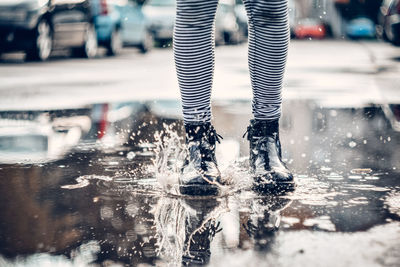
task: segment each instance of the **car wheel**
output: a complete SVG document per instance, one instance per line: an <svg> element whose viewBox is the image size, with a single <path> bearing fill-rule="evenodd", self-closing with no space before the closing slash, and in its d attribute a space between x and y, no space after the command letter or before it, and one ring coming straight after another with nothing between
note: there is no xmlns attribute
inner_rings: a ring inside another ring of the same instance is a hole
<svg viewBox="0 0 400 267"><path fill-rule="evenodd" d="M141 45L140 46L140 50L142 53L146 53L151 50L154 46L154 39L152 33L148 31L146 31L144 39Z"/></svg>
<svg viewBox="0 0 400 267"><path fill-rule="evenodd" d="M27 51L26 52L28 61L29 60L38 60L43 61L47 60L50 56L52 49L53 42L52 37L52 32L51 28L49 24L46 20L41 20L43 21L40 21L36 29L35 37L33 45L33 48Z"/></svg>
<svg viewBox="0 0 400 267"><path fill-rule="evenodd" d="M98 48L98 44L96 31L93 25L90 25L87 29L85 33L84 45L80 48L76 49L74 54L79 57L90 58L94 58L97 54Z"/></svg>
<svg viewBox="0 0 400 267"><path fill-rule="evenodd" d="M219 31L220 32L216 31L215 34L215 45L218 46L224 45L224 33Z"/></svg>
<svg viewBox="0 0 400 267"><path fill-rule="evenodd" d="M239 43L240 37L240 33L237 31L233 31L235 32L224 32L224 43L227 45L234 45Z"/></svg>
<svg viewBox="0 0 400 267"><path fill-rule="evenodd" d="M121 50L123 46L121 34L120 29L115 29L112 33L111 37L109 41L106 46L107 50L107 55L112 56L113 56L119 53Z"/></svg>
<svg viewBox="0 0 400 267"><path fill-rule="evenodd" d="M392 44L396 46L400 46L400 37L395 37L392 42Z"/></svg>

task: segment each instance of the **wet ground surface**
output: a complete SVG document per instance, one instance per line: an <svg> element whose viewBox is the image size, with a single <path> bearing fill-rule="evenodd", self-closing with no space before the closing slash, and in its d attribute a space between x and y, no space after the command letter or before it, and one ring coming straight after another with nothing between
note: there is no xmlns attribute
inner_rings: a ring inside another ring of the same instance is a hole
<svg viewBox="0 0 400 267"><path fill-rule="evenodd" d="M171 49L156 49L146 56L127 48L119 57L86 60L57 57L45 63L23 63L17 55L3 56L0 69L0 266L177 266L183 264L224 266L400 266L400 114L399 49L380 42L318 41L295 41L291 42L283 94L284 100L281 134L285 161L295 174L297 188L293 193L258 195L251 191L251 179L247 168L248 143L242 137L251 117L250 104L251 97L245 45L217 47L216 52L216 67L213 109L215 128L225 138L218 147L217 156L223 177L231 182L220 197L209 199L189 199L178 195L176 189L182 144L179 97Z"/></svg>
<svg viewBox="0 0 400 267"><path fill-rule="evenodd" d="M2 150L11 152L3 157L0 171L0 266L176 266L182 264L206 264L216 266L400 266L400 158L399 105L370 104L359 107L339 107L326 106L314 100L287 100L284 104L284 115L281 120L281 135L285 161L294 172L297 185L295 192L282 194L257 195L250 190L251 178L247 171L248 144L242 137L250 117L250 102L246 100L215 101L213 107L216 129L224 138L217 151L223 177L232 182L219 198L191 199L177 195L175 189L180 151L181 122L176 117L179 101L168 100L153 102L106 103L79 110L25 115L31 119L48 122L53 130L51 136L63 134L70 137L61 140L68 149L53 149L54 153L39 157L29 157L38 151L38 139L31 136L31 152L22 151L23 158L16 152L20 139L14 139L14 146L0 141ZM70 132L77 127L84 133L86 116L91 118L91 127L78 139ZM2 121L7 124L21 114L2 113ZM52 143L48 136L47 146L51 151ZM108 115L107 124L102 119L106 111Z"/></svg>

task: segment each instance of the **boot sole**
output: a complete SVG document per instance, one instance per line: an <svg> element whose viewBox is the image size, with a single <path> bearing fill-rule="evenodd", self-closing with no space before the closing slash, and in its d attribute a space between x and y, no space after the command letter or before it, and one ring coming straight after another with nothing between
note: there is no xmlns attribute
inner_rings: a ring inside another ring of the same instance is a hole
<svg viewBox="0 0 400 267"><path fill-rule="evenodd" d="M219 194L220 192L219 188L217 185L209 184L202 185L196 184L192 185L180 185L179 189L181 194L183 195L196 196L215 196Z"/></svg>

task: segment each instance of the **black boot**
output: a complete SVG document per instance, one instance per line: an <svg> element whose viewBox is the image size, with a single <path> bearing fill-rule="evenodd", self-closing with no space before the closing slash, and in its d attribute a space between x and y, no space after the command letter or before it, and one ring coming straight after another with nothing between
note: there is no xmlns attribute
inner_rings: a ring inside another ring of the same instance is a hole
<svg viewBox="0 0 400 267"><path fill-rule="evenodd" d="M247 130L248 138L250 145L250 164L251 170L254 176L254 189L260 192L279 191L283 191L293 190L295 186L293 175L282 161L281 150L281 146L279 138L279 125L278 120L251 120L250 125Z"/></svg>
<svg viewBox="0 0 400 267"><path fill-rule="evenodd" d="M217 165L215 154L216 142L219 142L220 137L216 132L213 126L209 123L205 123L203 124L191 124L185 125L186 135L186 143L188 150L188 154L181 172L180 181L180 190L181 194L190 195L219 195L219 188L221 184L221 175Z"/></svg>

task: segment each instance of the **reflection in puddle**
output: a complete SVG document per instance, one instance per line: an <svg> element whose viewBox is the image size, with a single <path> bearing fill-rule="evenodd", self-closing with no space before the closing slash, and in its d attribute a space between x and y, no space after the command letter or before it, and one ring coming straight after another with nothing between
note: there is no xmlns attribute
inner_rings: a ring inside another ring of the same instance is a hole
<svg viewBox="0 0 400 267"><path fill-rule="evenodd" d="M399 134L380 107L352 109L324 108L309 102L291 102L284 105L286 115L282 118L282 140L286 162L296 173L297 188L295 192L279 196L258 196L250 190L251 178L248 172L247 143L240 139L251 115L231 108L228 102L214 104L216 129L225 137L217 152L223 178L229 181L222 197L210 199L180 197L177 190L179 169L185 154L182 144L181 123L174 112L169 116L167 107L176 105L174 101L157 101L157 103L130 103L102 105L63 113L64 120L57 119L59 112L50 112L46 123L56 126L61 135L67 133L74 120L67 120L68 115L84 117L90 121L91 127L81 128L80 140L67 146L57 157L39 163L21 164L1 162L0 170L0 266L53 266L58 264L62 266L127 266L208 264L212 266L253 266L269 264L273 266L311 265L336 255L331 265L338 262L337 254L349 265L379 263L393 266L400 260L395 248L399 247L400 189L398 169L400 165ZM105 111L114 112L112 116L104 116ZM101 121L107 117L113 121Z"/></svg>
<svg viewBox="0 0 400 267"><path fill-rule="evenodd" d="M315 229L319 229L327 231L335 231L336 229L335 225L331 222L331 218L328 216L321 216L313 218L307 219L303 222L303 224L304 226L311 227Z"/></svg>
<svg viewBox="0 0 400 267"><path fill-rule="evenodd" d="M90 184L90 180L97 180L108 181L112 181L112 178L110 177L104 176L88 175L84 175L86 176L81 176L76 179L77 184L69 185L65 185L61 186L61 188L66 189L76 189L85 187L89 185Z"/></svg>
<svg viewBox="0 0 400 267"><path fill-rule="evenodd" d="M172 265L178 265L183 261L188 264L189 262L201 264L208 263L210 255L210 245L211 241L217 232L219 227L216 221L221 213L225 210L219 201L199 200L191 200L168 198L160 198L155 206L153 211L155 220L155 225L158 238L158 252L160 256L164 258Z"/></svg>
<svg viewBox="0 0 400 267"><path fill-rule="evenodd" d="M400 192L396 191L395 191L388 194L385 199L385 204L391 213L400 216Z"/></svg>

